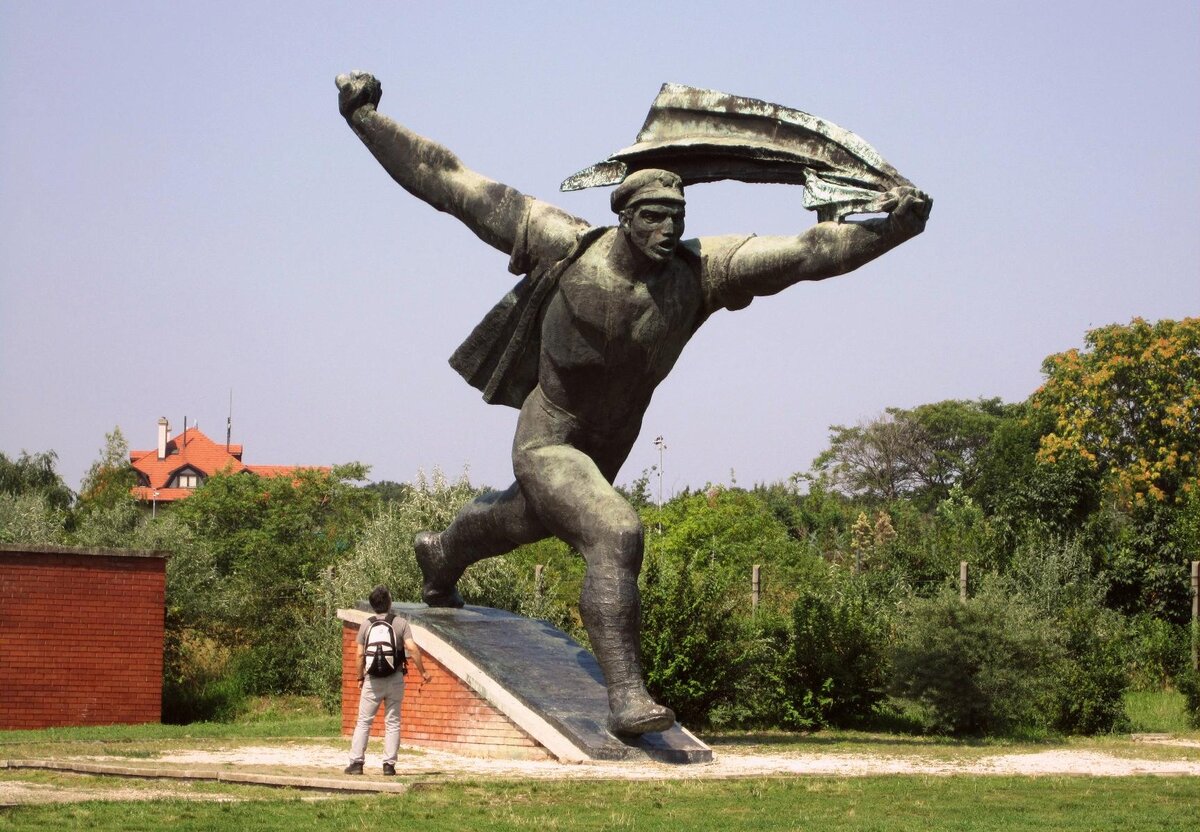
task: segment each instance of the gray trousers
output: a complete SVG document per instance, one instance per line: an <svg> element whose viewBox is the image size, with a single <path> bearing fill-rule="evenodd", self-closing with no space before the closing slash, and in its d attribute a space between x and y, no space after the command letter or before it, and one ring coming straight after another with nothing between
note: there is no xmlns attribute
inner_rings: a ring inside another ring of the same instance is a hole
<svg viewBox="0 0 1200 832"><path fill-rule="evenodd" d="M380 705L384 703L385 711L384 763L395 763L400 742L401 704L404 693L404 675L398 672L390 676L384 677L366 676L363 681L355 730L352 739L350 757L350 763L363 762L371 728Z"/></svg>

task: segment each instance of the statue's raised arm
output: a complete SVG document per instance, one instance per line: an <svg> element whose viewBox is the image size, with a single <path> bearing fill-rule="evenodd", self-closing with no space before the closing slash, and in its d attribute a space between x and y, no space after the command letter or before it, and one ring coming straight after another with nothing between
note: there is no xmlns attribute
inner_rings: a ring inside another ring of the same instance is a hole
<svg viewBox="0 0 1200 832"><path fill-rule="evenodd" d="M750 296L772 295L800 281L819 280L847 273L878 257L924 230L932 207L932 199L922 191L909 186L898 186L885 194L878 207L887 217L859 221L824 221L793 237L769 236L752 238L739 248L731 264L730 288Z"/></svg>
<svg viewBox="0 0 1200 832"><path fill-rule="evenodd" d="M818 213L819 224L794 236L752 237L739 247L719 279L721 292L734 309L745 305L753 296L770 295L798 282L823 279L852 271L923 231L933 203L860 136L810 113L752 98L670 83L662 86L633 145L614 152L610 157L574 174L562 183L563 191L618 184L640 169L661 168L674 172L687 185L730 179L748 182L783 183L803 186L803 206ZM845 221L849 215L887 213L886 217L861 221Z"/></svg>
<svg viewBox="0 0 1200 832"><path fill-rule="evenodd" d="M456 155L441 145L417 134L377 111L382 92L381 83L372 75L358 71L335 78L339 93L339 110L349 125L393 179L408 191L438 210L452 214L466 225L485 242L506 253L511 253L517 231L531 199L513 188L490 179L465 167Z"/></svg>

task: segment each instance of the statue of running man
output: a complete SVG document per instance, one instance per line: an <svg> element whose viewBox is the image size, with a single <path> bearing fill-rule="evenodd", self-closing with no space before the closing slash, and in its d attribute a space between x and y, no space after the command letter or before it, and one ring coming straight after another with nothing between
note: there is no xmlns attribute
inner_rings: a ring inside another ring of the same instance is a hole
<svg viewBox="0 0 1200 832"><path fill-rule="evenodd" d="M612 485L637 438L654 390L666 378L692 334L716 311L744 309L757 296L772 295L800 281L820 280L852 271L923 231L933 201L912 186L888 190L880 208L887 216L859 222L820 222L797 236L723 236L684 239L685 203L682 178L667 170L645 169L631 173L610 194L618 225L603 229L466 168L451 151L378 113L382 85L372 75L358 72L337 77L340 113L382 166L403 188L440 211L451 213L486 243L510 255L510 271L523 277L457 351L450 362L491 401L521 409L511 453L515 480L505 491L486 493L465 506L446 530L418 534L414 550L424 578L422 599L431 606L462 606L456 583L470 564L555 535L582 554L587 566L580 602L581 616L608 688L610 731L623 736L662 731L674 725L674 712L653 700L645 688L639 647L641 616L638 580L643 558L643 527L637 513Z"/></svg>

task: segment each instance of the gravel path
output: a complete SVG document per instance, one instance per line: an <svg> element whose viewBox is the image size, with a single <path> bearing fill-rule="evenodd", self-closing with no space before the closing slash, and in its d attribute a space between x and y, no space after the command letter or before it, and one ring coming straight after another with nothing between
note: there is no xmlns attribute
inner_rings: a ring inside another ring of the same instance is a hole
<svg viewBox="0 0 1200 832"><path fill-rule="evenodd" d="M851 777L877 775L1066 775L1114 777L1139 775L1200 776L1200 742L1146 737L1141 742L1178 749L1179 755L1172 759L1145 759L1089 750L1056 750L992 755L959 760L916 755L883 755L797 751L771 752L761 749L715 748L713 763L683 766L654 763L609 763L565 764L549 761L512 761L477 759L421 749L401 754L397 764L398 775L411 780L478 779L625 780L708 779L755 776L820 776ZM129 767L251 771L322 777L340 777L347 758L345 742L333 743L289 743L214 750L181 750L149 759L108 756L78 757L70 763L115 763ZM206 793L189 782L160 780L140 782L137 786L94 785L84 777L77 784L57 785L14 778L10 772L0 774L0 805L88 800L150 800L172 797L207 800L230 799L219 794ZM383 779L379 770L378 747L368 748L368 780Z"/></svg>
<svg viewBox="0 0 1200 832"><path fill-rule="evenodd" d="M1125 776L1151 774L1200 776L1200 753L1188 755L1192 759L1162 760L1130 758L1102 752L1062 750L998 755L959 761L909 755L878 755L792 751L775 753L715 749L712 763L693 765L670 765L655 762L566 764L550 761L512 761L477 759L433 751L401 755L396 767L399 774L418 777L439 775L490 778L587 779L689 779L781 775L861 776L885 774L1061 775ZM161 756L158 762L194 766L215 765L280 767L327 771L345 766L346 748L339 746L280 746L248 747L223 751L187 751ZM378 758L373 759L368 749L368 765L378 766Z"/></svg>

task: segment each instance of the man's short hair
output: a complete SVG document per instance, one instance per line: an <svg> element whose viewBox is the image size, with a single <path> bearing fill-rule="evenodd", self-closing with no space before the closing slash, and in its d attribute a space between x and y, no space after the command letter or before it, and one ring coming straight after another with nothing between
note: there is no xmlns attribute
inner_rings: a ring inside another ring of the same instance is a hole
<svg viewBox="0 0 1200 832"><path fill-rule="evenodd" d="M380 614L390 611L392 604L392 600L390 592L386 585L378 585L371 592L368 600L372 609L375 613Z"/></svg>
<svg viewBox="0 0 1200 832"><path fill-rule="evenodd" d="M619 214L625 209L645 201L672 202L684 203L683 181L677 174L664 170L651 168L636 171L628 175L613 191L610 196L610 204L613 212Z"/></svg>

